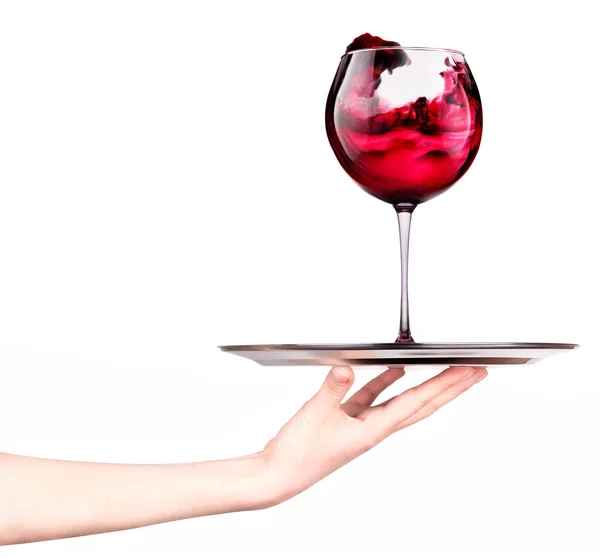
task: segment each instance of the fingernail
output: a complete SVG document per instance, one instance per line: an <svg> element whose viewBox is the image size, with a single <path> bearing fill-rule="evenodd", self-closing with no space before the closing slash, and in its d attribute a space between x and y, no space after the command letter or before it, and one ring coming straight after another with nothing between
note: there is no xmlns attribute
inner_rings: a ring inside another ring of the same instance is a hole
<svg viewBox="0 0 600 558"><path fill-rule="evenodd" d="M488 373L486 372L480 372L480 374L474 382L474 384L475 384L481 381L488 376Z"/></svg>
<svg viewBox="0 0 600 558"><path fill-rule="evenodd" d="M464 375L463 378L465 380L471 377L476 372L476 368L472 368L472 367L466 370Z"/></svg>
<svg viewBox="0 0 600 558"><path fill-rule="evenodd" d="M343 371L341 369L337 368L334 367L332 373L333 378L335 382L342 383L347 383L349 379L348 375Z"/></svg>

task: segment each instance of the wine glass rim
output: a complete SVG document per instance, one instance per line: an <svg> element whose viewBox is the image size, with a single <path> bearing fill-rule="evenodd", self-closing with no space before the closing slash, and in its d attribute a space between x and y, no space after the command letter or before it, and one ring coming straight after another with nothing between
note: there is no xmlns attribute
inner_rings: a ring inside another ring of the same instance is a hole
<svg viewBox="0 0 600 558"><path fill-rule="evenodd" d="M360 49L352 50L343 55L353 54L359 52L371 51L386 50L395 50L418 51L435 51L453 53L459 54L465 56L463 52L455 49L442 48L428 47L421 47L389 46L381 46L377 47L365 48Z"/></svg>

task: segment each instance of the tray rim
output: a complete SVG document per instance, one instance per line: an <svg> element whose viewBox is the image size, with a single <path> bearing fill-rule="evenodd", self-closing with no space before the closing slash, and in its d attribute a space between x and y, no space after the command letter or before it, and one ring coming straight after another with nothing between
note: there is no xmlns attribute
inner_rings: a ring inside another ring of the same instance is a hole
<svg viewBox="0 0 600 558"><path fill-rule="evenodd" d="M578 344L569 343L499 342L475 342L471 343L457 342L449 342L447 343L381 343L331 344L283 344L221 345L217 347L224 352L243 351L259 352L264 351L335 351L342 350L347 351L388 350L392 351L437 350L467 350L471 349L484 350L507 350L540 349L571 350L579 348Z"/></svg>

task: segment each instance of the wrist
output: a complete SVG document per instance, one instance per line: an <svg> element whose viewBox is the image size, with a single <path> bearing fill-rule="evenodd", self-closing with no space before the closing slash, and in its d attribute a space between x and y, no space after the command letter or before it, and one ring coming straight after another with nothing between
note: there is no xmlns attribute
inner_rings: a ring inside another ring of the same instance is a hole
<svg viewBox="0 0 600 558"><path fill-rule="evenodd" d="M270 466L266 451L262 451L254 454L213 463L218 464L220 470L225 473L225 478L221 478L221 486L227 486L231 498L229 509L224 511L247 511L265 509L278 504L283 501L277 480L277 475L273 474L273 470Z"/></svg>
<svg viewBox="0 0 600 558"><path fill-rule="evenodd" d="M264 509L275 506L287 499L284 495L278 475L269 459L268 452L265 450L241 459L248 459L247 466L248 491L247 492L247 510L253 510Z"/></svg>

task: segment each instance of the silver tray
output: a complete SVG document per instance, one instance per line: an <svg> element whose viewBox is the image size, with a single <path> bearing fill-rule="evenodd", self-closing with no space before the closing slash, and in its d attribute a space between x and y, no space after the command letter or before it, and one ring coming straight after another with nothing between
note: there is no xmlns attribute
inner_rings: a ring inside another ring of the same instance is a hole
<svg viewBox="0 0 600 558"><path fill-rule="evenodd" d="M486 366L531 364L548 357L577 348L577 344L557 343L377 343L373 344L292 344L270 345L232 345L219 347L222 351L246 358L265 366L351 365L355 366L432 365L445 365Z"/></svg>

